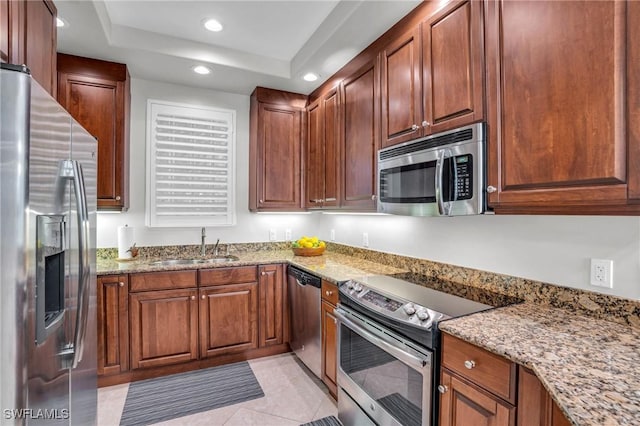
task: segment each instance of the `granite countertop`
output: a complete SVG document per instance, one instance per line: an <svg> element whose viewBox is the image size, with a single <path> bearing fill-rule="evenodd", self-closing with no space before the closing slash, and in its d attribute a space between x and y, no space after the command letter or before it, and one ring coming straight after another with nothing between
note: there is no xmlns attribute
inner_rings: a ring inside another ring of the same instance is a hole
<svg viewBox="0 0 640 426"><path fill-rule="evenodd" d="M441 330L532 369L569 420L575 425L636 425L640 424L640 338L640 329L576 314L561 309L526 303L483 312L443 322L439 325Z"/></svg>
<svg viewBox="0 0 640 426"><path fill-rule="evenodd" d="M151 261L160 260L152 258L127 262L118 262L113 259L97 259L97 276L118 274L167 271L216 268L275 263L288 263L315 274L327 280L335 283L349 279L369 275L382 274L386 275L405 272L405 270L338 253L326 252L321 256L304 257L294 256L292 250L260 250L262 251L239 252L233 253L240 259L236 261L215 264L171 265L152 265Z"/></svg>
<svg viewBox="0 0 640 426"><path fill-rule="evenodd" d="M573 425L629 425L640 424L640 370L636 360L640 359L640 328L583 315L569 310L529 302L495 309L439 323L441 330L529 368L534 372ZM334 282L370 275L398 275L403 279L412 274L407 263L400 263L395 267L349 255L328 251L323 256L311 257L294 256L291 250L258 250L233 252L240 260L221 264L203 264L163 266L150 264L155 258L126 262L98 259L97 268L98 275L198 269L277 263L289 263ZM430 279L423 275L411 281L423 286L473 299L477 297L478 288L438 279ZM478 300L495 306L516 301L499 293L481 292L484 299Z"/></svg>

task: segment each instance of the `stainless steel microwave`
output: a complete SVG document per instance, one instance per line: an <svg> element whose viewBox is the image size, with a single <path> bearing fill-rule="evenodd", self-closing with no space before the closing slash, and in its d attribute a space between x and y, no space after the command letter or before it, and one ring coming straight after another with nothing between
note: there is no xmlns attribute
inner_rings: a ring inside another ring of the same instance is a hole
<svg viewBox="0 0 640 426"><path fill-rule="evenodd" d="M485 152L486 127L483 122L432 135L418 140L378 150L378 198L377 211L384 213L414 216L451 216L483 214L486 210L485 181L486 177Z"/></svg>

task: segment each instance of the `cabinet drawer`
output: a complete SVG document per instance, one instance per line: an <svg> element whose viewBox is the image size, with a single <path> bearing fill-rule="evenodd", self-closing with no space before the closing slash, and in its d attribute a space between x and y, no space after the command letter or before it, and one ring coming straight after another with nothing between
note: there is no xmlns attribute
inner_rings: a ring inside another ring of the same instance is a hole
<svg viewBox="0 0 640 426"><path fill-rule="evenodd" d="M443 333L442 352L442 365L511 403L515 403L515 389L516 365L504 358L471 344Z"/></svg>
<svg viewBox="0 0 640 426"><path fill-rule="evenodd" d="M130 274L130 291L133 292L155 290L163 290L183 288L191 288L197 286L196 275L196 270L192 271L182 271L158 272L135 274Z"/></svg>
<svg viewBox="0 0 640 426"><path fill-rule="evenodd" d="M338 287L334 284L327 281L323 280L321 285L321 289L322 299L334 305L337 305L339 299L338 294Z"/></svg>
<svg viewBox="0 0 640 426"><path fill-rule="evenodd" d="M237 267L225 268L205 269L199 271L199 282L200 286L205 286L220 285L244 283L257 281L257 266L249 266L247 267Z"/></svg>

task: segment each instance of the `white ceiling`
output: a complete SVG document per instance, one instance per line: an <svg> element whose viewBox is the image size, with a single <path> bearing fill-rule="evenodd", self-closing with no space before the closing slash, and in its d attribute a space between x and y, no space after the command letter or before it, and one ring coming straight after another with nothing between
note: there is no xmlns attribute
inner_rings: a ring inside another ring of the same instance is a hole
<svg viewBox="0 0 640 426"><path fill-rule="evenodd" d="M257 85L308 94L312 91L418 4L418 0L331 0L313 1L301 0L279 1L199 1L57 0L58 15L69 25L58 30L58 51L77 55L127 63L132 77L155 80L244 94L249 94ZM217 33L206 31L201 24L205 18L215 18L223 24L224 30ZM206 76L196 75L190 69L201 63L212 68L212 73ZM302 80L301 76L311 71L320 75L320 79L312 83Z"/></svg>

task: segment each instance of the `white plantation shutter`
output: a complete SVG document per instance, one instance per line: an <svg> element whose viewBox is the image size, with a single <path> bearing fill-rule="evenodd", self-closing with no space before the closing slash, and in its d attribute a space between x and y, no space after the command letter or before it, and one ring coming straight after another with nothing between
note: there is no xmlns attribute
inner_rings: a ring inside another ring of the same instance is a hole
<svg viewBox="0 0 640 426"><path fill-rule="evenodd" d="M147 204L146 225L152 227L180 227L229 226L235 223L234 185L235 139L235 111L206 107L148 100L147 115L148 126L147 139Z"/></svg>

